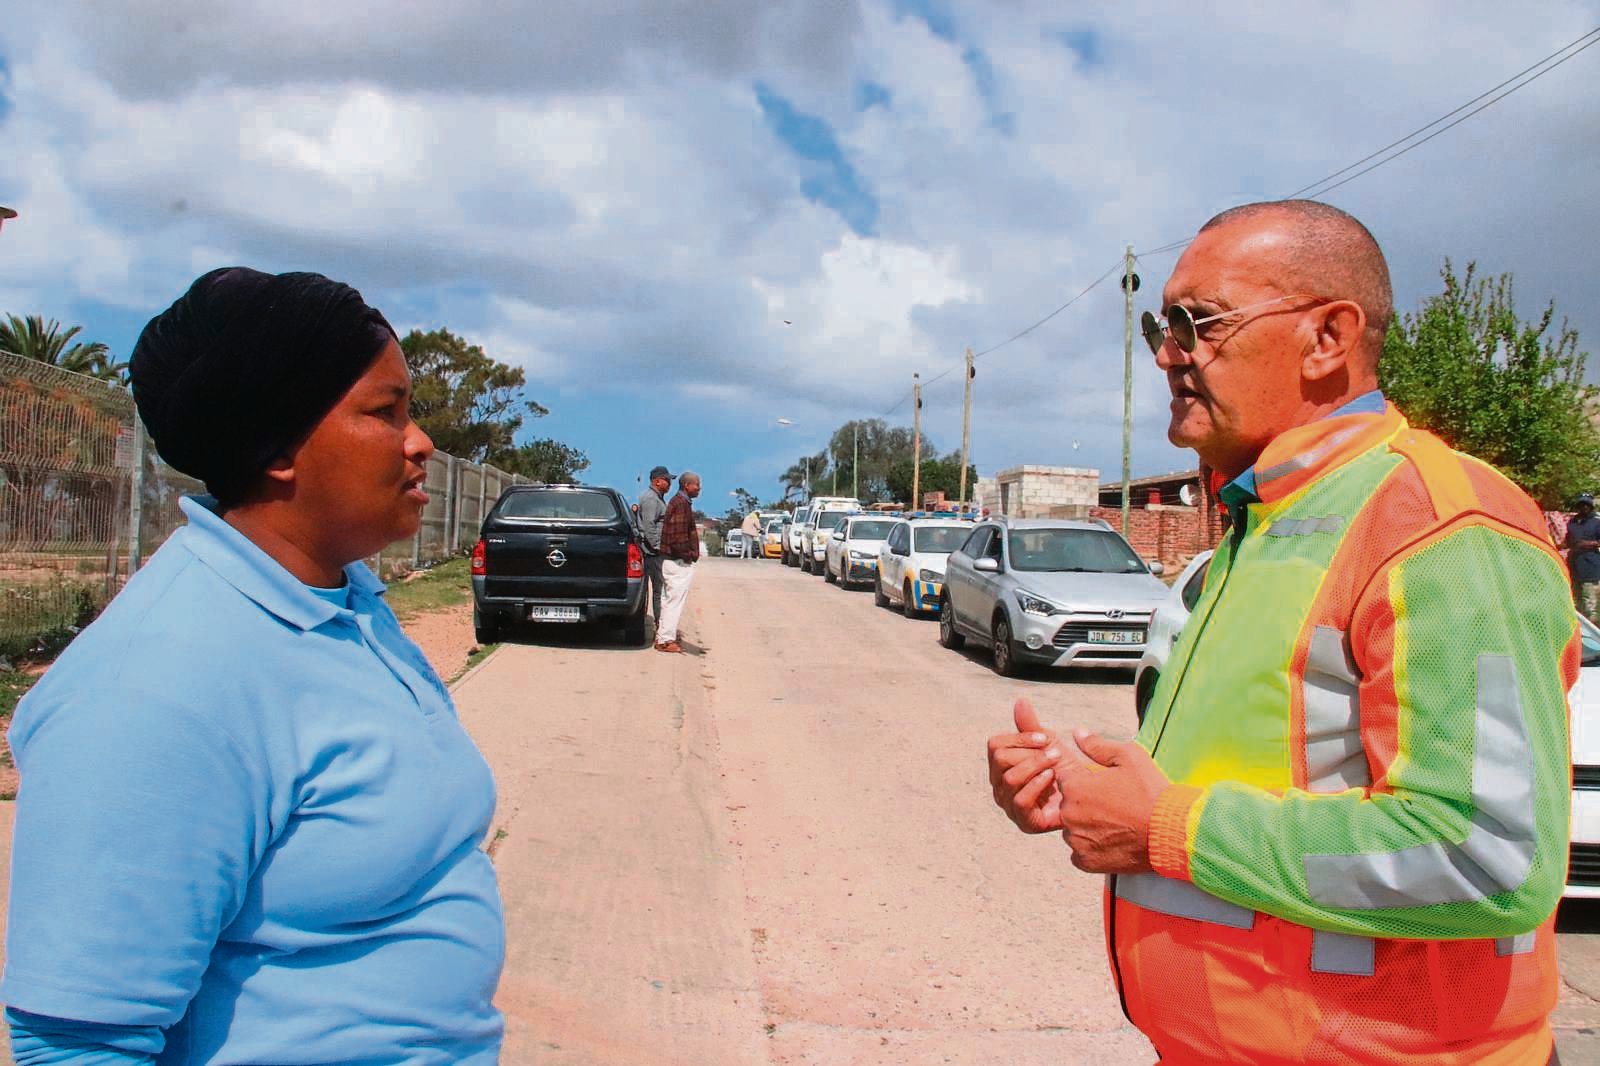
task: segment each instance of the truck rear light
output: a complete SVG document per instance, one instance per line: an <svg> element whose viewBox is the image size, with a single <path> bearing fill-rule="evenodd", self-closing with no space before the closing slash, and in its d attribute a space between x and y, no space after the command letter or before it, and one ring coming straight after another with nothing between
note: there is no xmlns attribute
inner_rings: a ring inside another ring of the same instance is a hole
<svg viewBox="0 0 1600 1066"><path fill-rule="evenodd" d="M486 576L487 569L486 564L486 542L481 538L475 545L471 554L471 576Z"/></svg>
<svg viewBox="0 0 1600 1066"><path fill-rule="evenodd" d="M627 578L644 578L644 560L642 551L637 543L630 543L628 547L627 564Z"/></svg>

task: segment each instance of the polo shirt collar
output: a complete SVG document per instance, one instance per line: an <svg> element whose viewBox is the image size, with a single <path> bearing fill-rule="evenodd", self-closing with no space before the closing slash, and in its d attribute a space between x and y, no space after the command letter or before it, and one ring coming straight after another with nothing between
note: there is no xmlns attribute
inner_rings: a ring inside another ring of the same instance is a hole
<svg viewBox="0 0 1600 1066"><path fill-rule="evenodd" d="M1407 423L1397 409L1388 403L1381 390L1373 390L1356 398L1318 421L1290 429L1270 442L1256 462L1220 490L1220 499L1232 511L1239 505L1257 501L1272 502L1284 498L1397 432Z"/></svg>
<svg viewBox="0 0 1600 1066"><path fill-rule="evenodd" d="M216 511L216 500L208 496L185 496L179 506L189 521L181 532L183 545L210 569L246 597L286 623L302 630L311 630L339 616L351 613L323 600L252 541L226 522ZM380 596L387 588L364 564L357 562L344 567L345 580L357 596Z"/></svg>

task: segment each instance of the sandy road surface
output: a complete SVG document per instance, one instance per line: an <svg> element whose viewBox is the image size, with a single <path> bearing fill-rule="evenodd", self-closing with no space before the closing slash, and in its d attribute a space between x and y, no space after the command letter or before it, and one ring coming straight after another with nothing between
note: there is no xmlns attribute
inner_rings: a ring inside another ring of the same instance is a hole
<svg viewBox="0 0 1600 1066"><path fill-rule="evenodd" d="M1071 869L1058 837L1024 838L991 806L982 755L984 737L1006 723L1011 698L1026 692L1054 725L1077 723L1122 736L1133 731L1130 689L1115 673L1079 680L1049 674L1016 683L996 678L983 657L939 649L933 625L874 608L870 593L848 594L776 563L711 559L698 570L684 633L707 654L677 657L605 647L575 637L556 646L507 646L456 691L463 717L494 764L501 791L496 852L508 914L509 956L499 1002L508 1015L507 1063L678 1064L1145 1063L1153 1057L1145 1040L1124 1023L1109 985L1102 947L1099 881ZM1591 934L1562 937L1569 978L1555 1022L1568 1061L1600 1061L1600 953Z"/></svg>

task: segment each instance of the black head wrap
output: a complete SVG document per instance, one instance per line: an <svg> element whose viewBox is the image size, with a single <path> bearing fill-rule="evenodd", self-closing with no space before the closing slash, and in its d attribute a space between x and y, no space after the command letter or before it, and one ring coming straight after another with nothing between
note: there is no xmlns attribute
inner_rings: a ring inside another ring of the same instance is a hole
<svg viewBox="0 0 1600 1066"><path fill-rule="evenodd" d="M303 439L374 362L394 333L381 314L366 304L356 289L318 274L301 272L272 275L241 267L217 269L200 277L180 299L146 325L131 355L129 373L137 409L160 456L173 467L204 481L210 491L225 503L235 502L271 463Z"/></svg>

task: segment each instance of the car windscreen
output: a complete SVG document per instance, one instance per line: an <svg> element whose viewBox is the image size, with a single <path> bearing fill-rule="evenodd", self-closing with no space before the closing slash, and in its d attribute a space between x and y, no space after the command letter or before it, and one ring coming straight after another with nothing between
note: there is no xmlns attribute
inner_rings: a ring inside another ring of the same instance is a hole
<svg viewBox="0 0 1600 1066"><path fill-rule="evenodd" d="M496 514L497 518L535 520L574 521L616 521L619 517L617 506L611 495L604 492L576 490L525 490L512 493L503 500Z"/></svg>
<svg viewBox="0 0 1600 1066"><path fill-rule="evenodd" d="M884 540L896 524L893 520L868 520L853 523L849 529L848 536L854 540Z"/></svg>
<svg viewBox="0 0 1600 1066"><path fill-rule="evenodd" d="M785 523L784 519L772 519L766 524L765 529L766 533L775 533L781 531Z"/></svg>
<svg viewBox="0 0 1600 1066"><path fill-rule="evenodd" d="M947 554L956 550L963 544L972 531L969 527L945 527L913 528L913 536L914 550L919 553L932 554Z"/></svg>
<svg viewBox="0 0 1600 1066"><path fill-rule="evenodd" d="M1113 533L1097 530L1044 528L1038 529L1012 530L1008 536L1010 564L1014 569L1025 571L1120 573L1147 572L1146 564L1133 553L1126 543Z"/></svg>
<svg viewBox="0 0 1600 1066"><path fill-rule="evenodd" d="M847 516L847 512L841 511L825 511L816 516L814 525L817 530L832 530Z"/></svg>

